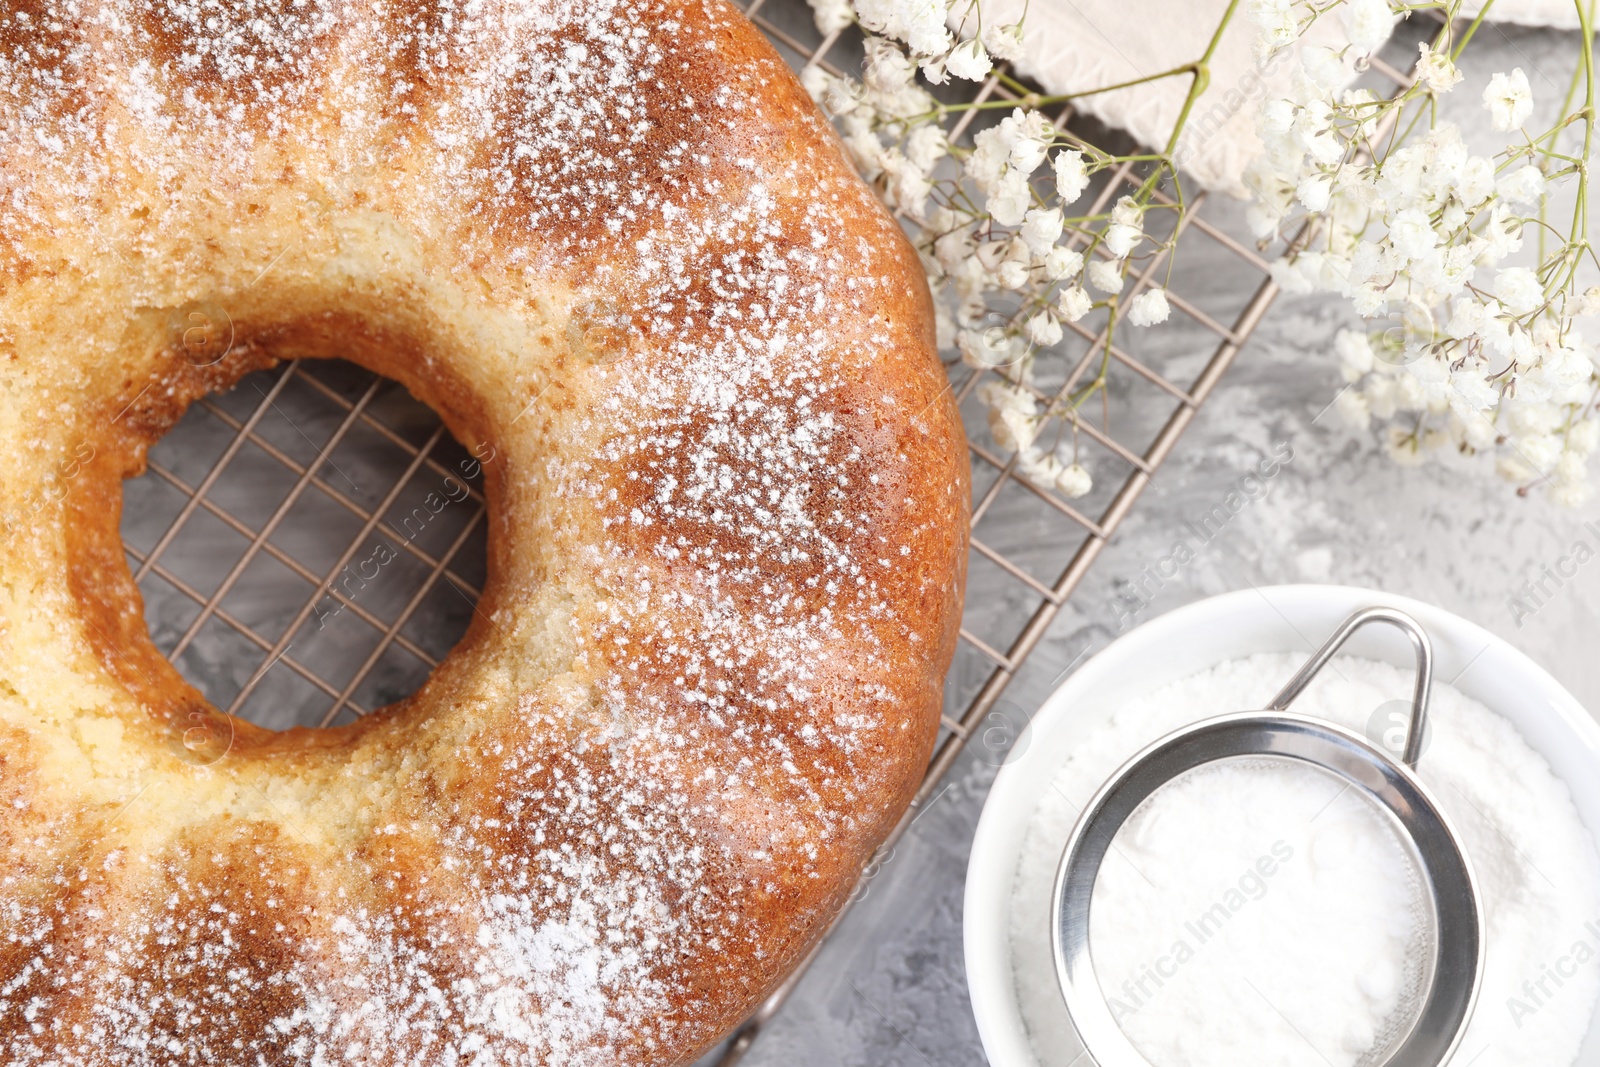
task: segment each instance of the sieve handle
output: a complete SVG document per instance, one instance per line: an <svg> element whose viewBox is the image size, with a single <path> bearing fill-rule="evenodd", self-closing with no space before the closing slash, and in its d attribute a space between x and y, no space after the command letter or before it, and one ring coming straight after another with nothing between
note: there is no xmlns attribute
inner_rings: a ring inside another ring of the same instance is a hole
<svg viewBox="0 0 1600 1067"><path fill-rule="evenodd" d="M1273 699L1268 710L1284 711L1356 630L1370 623L1385 622L1402 630L1410 639L1416 654L1416 671L1410 718L1402 758L1406 765L1414 768L1419 757L1426 719L1432 676L1432 647L1427 634L1413 618L1399 610L1383 607L1370 607L1357 612L1346 619Z"/></svg>

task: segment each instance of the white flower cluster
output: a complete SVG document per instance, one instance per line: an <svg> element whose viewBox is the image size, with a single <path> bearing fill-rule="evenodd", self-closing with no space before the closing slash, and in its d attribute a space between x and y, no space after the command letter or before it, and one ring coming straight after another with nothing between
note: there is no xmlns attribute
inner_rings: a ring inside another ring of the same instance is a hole
<svg viewBox="0 0 1600 1067"><path fill-rule="evenodd" d="M902 43L931 82L942 85L950 75L974 81L982 80L992 71L995 60L1010 62L1022 57L1022 23L992 25L962 39L954 38L947 28L953 0L853 0L810 0L818 28L825 34L837 33L856 21L870 34ZM978 0L955 0L966 4L964 24L971 19L982 25Z"/></svg>
<svg viewBox="0 0 1600 1067"><path fill-rule="evenodd" d="M1044 422L1032 392L1007 382L991 381L979 386L979 398L988 407L991 433L999 447L1018 453L1018 470L1038 484L1053 486L1069 498L1081 497L1089 492L1093 483L1089 471L1063 448L1047 450L1040 448L1037 443Z"/></svg>
<svg viewBox="0 0 1600 1067"><path fill-rule="evenodd" d="M1123 301L1130 263L1153 256L1164 247L1144 227L1154 185L1118 199L1108 211L1073 215L1098 173L1123 161L1053 127L1037 99L977 131L970 147L950 144L945 125L965 110L963 105L940 104L917 79L940 85L953 77L981 82L1002 62L1021 58L1022 24L985 25L978 0L954 0L964 15L955 34L949 31L952 0L853 0L811 0L820 30L835 33L854 19L868 32L861 80L834 77L815 65L802 72L807 90L834 116L857 168L891 207L915 224L933 292L951 297L938 300L941 349L953 346L972 367L996 370L1002 380L986 382L976 393L988 409L995 444L1017 454L1017 469L1034 482L1075 498L1089 492L1093 479L1077 458L1075 433L1067 444L1046 447L1046 429L1072 425L1083 402L1106 382L1103 374L1051 407L1042 408L1033 385L1034 360L1063 340L1065 324L1077 323L1097 307L1106 310L1113 331L1120 320L1143 328L1166 321L1171 308L1164 290L1151 287Z"/></svg>
<svg viewBox="0 0 1600 1067"><path fill-rule="evenodd" d="M1315 220L1310 245L1274 265L1274 276L1286 291L1330 290L1346 296L1369 329L1340 334L1337 354L1350 387L1338 398L1338 409L1356 426L1384 422L1389 452L1400 462L1416 462L1433 448L1494 455L1498 472L1525 492L1537 485L1562 504L1575 505L1587 496L1586 464L1600 439L1593 417L1597 380L1594 351L1572 322L1600 301L1577 293L1574 242L1559 247L1534 268L1501 265L1524 246L1523 230L1539 214L1551 169L1560 165L1548 139L1522 129L1534 109L1528 81L1521 69L1495 75L1481 96L1496 130L1518 132L1513 144L1494 158L1471 153L1451 124L1428 125L1431 99L1460 84L1446 32L1432 45L1421 45L1414 86L1388 101L1363 90L1338 92L1346 68L1308 47L1296 70L1292 97L1266 103L1257 122L1265 150L1247 177L1257 196L1249 214L1256 235L1264 241ZM1318 9L1284 0L1252 0L1264 48L1278 48L1331 6ZM1386 0L1346 0L1340 5L1353 49L1370 50L1386 39L1395 17ZM1421 113L1421 137L1391 148L1386 130Z"/></svg>

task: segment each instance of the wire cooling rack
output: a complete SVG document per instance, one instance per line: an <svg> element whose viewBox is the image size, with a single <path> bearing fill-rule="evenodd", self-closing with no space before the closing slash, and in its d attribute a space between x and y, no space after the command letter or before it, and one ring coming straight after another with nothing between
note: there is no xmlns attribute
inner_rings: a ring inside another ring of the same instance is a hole
<svg viewBox="0 0 1600 1067"><path fill-rule="evenodd" d="M215 706L273 729L343 724L413 691L465 631L484 579L486 523L476 464L446 432L436 415L394 383L343 361L306 361L247 376L232 392L203 398L150 452L148 471L125 486L123 540L156 645ZM1208 240L1260 283L1244 301L1168 286L1170 304L1215 343L1196 374L1192 351L1173 352L1132 330L1108 345L1104 322L1089 318L1070 326L1059 357L1032 388L1046 404L1079 386L1106 364L1110 391L1137 419L1083 418L1071 431L1098 487L1075 503L1024 478L987 436L973 392L991 372L950 364L951 382L968 422L974 482L968 611L947 690L938 746L914 801L878 855L881 860L937 792L942 778L975 735L985 747L1005 746L1023 724L997 716L1001 696L1254 330L1277 293L1262 255L1211 223L1201 194L1173 237L1179 255ZM835 73L860 61L859 35L818 35L804 0L750 0L745 9L795 68L818 63ZM805 964L706 1062L728 1067L740 1061L802 977ZM1002 550L989 528L999 510L1012 523L1020 511L1057 552L1023 559ZM1097 187L1094 213L1144 177L1124 166ZM1145 261L1128 297L1164 277L1166 254ZM975 93L978 100L1015 98L993 77ZM969 608L980 600L1008 607L979 617Z"/></svg>

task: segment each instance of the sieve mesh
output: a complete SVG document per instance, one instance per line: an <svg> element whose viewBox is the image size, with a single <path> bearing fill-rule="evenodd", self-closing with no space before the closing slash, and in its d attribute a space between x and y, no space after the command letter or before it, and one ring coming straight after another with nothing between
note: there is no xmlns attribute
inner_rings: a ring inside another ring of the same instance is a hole
<svg viewBox="0 0 1600 1067"><path fill-rule="evenodd" d="M1165 895L1158 901L1143 900L1133 910L1142 925L1150 924L1164 944L1182 944L1195 958L1215 960L1208 939L1231 932L1234 923L1246 923L1243 944L1259 944L1271 957L1301 951L1289 938L1305 931L1276 928L1256 911L1256 902L1278 892L1265 877L1258 880L1260 895L1244 895L1241 883L1204 877L1186 863L1184 886L1170 885L1171 868L1153 871L1146 860L1154 838L1158 848L1185 848L1183 836L1162 824L1159 805L1178 802L1162 798L1175 788L1210 779L1221 807L1208 804L1202 810L1234 823L1243 813L1227 804L1227 785L1214 782L1230 772L1300 775L1311 803L1320 809L1309 820L1313 826L1341 805L1357 805L1372 818L1360 820L1354 841L1323 822L1319 831L1293 841L1292 854L1297 862L1317 864L1324 848L1369 847L1401 858L1407 935L1396 977L1395 1004L1374 1031L1354 1067L1385 1064L1418 1021L1425 996L1432 987L1437 926L1431 891L1419 851L1391 811L1327 768L1276 756L1251 755L1226 758L1182 772L1153 792L1130 813L1112 840L1107 862L1116 864L1134 888ZM1103 875L1094 892L1089 945L1103 997L1129 1011L1118 1022L1131 1019L1148 1004L1172 995L1164 979L1181 978L1194 981L1191 961L1157 970L1155 960L1141 960L1140 974L1116 969L1117 946L1105 943L1119 932L1106 916L1108 890ZM1274 823L1268 832L1256 825L1254 838L1246 842L1266 858L1285 824ZM1187 888L1197 893L1203 903L1181 914L1166 910L1173 892ZM1340 959L1337 953L1325 965L1343 969L1353 964L1376 970L1383 961ZM1126 932L1130 906L1125 902L1118 910ZM1149 979L1139 986L1119 985L1120 978ZM1154 1063L1166 1062L1148 1049L1139 1049ZM1133 1045L1139 1047L1138 1035L1123 1028ZM1246 999L1259 1003L1259 991L1252 989ZM1241 895L1230 903L1227 894L1238 887ZM1293 825L1305 814L1288 817ZM1254 1025L1241 1018L1234 1025ZM1373 841L1373 833L1387 840ZM1322 923L1332 919L1323 912Z"/></svg>

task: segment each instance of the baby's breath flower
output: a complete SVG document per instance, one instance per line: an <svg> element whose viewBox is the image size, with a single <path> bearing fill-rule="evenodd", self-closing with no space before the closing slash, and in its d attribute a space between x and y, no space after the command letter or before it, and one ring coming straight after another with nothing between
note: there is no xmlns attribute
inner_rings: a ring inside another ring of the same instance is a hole
<svg viewBox="0 0 1600 1067"><path fill-rule="evenodd" d="M1330 176L1317 172L1304 177L1298 184L1296 194L1300 202L1308 211L1319 212L1326 210L1330 200L1332 189L1332 182Z"/></svg>
<svg viewBox="0 0 1600 1067"><path fill-rule="evenodd" d="M1507 268L1499 271L1495 280L1495 292L1504 307L1516 315L1524 315L1533 310L1544 302L1543 289L1533 272L1526 268Z"/></svg>
<svg viewBox="0 0 1600 1067"><path fill-rule="evenodd" d="M1024 217L1020 235L1035 256L1044 256L1051 250L1063 232L1063 211L1059 208L1032 208L1027 211Z"/></svg>
<svg viewBox="0 0 1600 1067"><path fill-rule="evenodd" d="M1323 45L1306 45L1301 50L1300 61L1306 74L1317 88L1324 90L1335 90L1349 79L1350 74L1338 52Z"/></svg>
<svg viewBox="0 0 1600 1067"><path fill-rule="evenodd" d="M1143 235L1139 226L1114 223L1105 230L1104 242L1106 249L1119 259L1126 257L1140 241Z"/></svg>
<svg viewBox="0 0 1600 1067"><path fill-rule="evenodd" d="M1056 479L1056 487L1066 498L1075 499L1086 495L1093 489L1093 480L1088 470L1079 463L1074 462L1063 469Z"/></svg>
<svg viewBox="0 0 1600 1067"><path fill-rule="evenodd" d="M1289 294L1302 295L1314 291L1314 285L1303 269L1304 262L1303 258L1295 260L1281 258L1269 264L1269 274L1280 289Z"/></svg>
<svg viewBox="0 0 1600 1067"><path fill-rule="evenodd" d="M1109 260L1097 258L1090 262L1086 272L1090 284L1101 291L1110 294L1119 294L1124 284L1122 260Z"/></svg>
<svg viewBox="0 0 1600 1067"><path fill-rule="evenodd" d="M1019 107L1001 123L1010 145L1008 160L1010 165L1028 175L1032 174L1044 161L1055 132L1046 118L1037 111L1025 111Z"/></svg>
<svg viewBox="0 0 1600 1067"><path fill-rule="evenodd" d="M1494 166L1492 161L1483 156L1471 156L1462 166L1454 186L1454 194L1461 204L1468 209L1477 207L1495 193L1496 189Z"/></svg>
<svg viewBox="0 0 1600 1067"><path fill-rule="evenodd" d="M1392 378L1380 376L1372 379L1366 384L1363 393L1373 418L1385 420L1391 418L1397 413L1398 407L1395 397L1396 392Z"/></svg>
<svg viewBox="0 0 1600 1067"><path fill-rule="evenodd" d="M1406 208L1396 213L1389 223L1389 240L1396 253L1410 260L1419 260L1432 254L1439 242L1439 234L1433 229L1432 220L1426 212L1417 208Z"/></svg>
<svg viewBox="0 0 1600 1067"><path fill-rule="evenodd" d="M892 206L904 211L914 220L924 220L926 203L932 189L931 183L925 173L895 147L882 152L880 159L883 170L889 181L889 198Z"/></svg>
<svg viewBox="0 0 1600 1067"><path fill-rule="evenodd" d="M870 90L887 96L902 91L912 83L916 68L903 51L891 42L879 37L868 38L865 47L867 57L863 83Z"/></svg>
<svg viewBox="0 0 1600 1067"><path fill-rule="evenodd" d="M1496 129L1518 132L1514 144L1493 155L1474 155L1454 126L1434 120L1426 97L1447 92L1463 80L1446 45L1456 39L1442 31L1438 40L1419 46L1416 84L1383 101L1364 89L1329 95L1334 76L1329 54L1304 46L1290 97L1265 103L1257 122L1265 150L1248 171L1257 198L1247 214L1253 231L1264 238L1292 232L1307 215L1319 220L1310 244L1273 264L1272 275L1286 291L1340 291L1371 328L1339 332L1333 345L1346 386L1335 403L1342 417L1355 426L1383 425L1386 451L1398 462L1411 464L1442 448L1494 456L1502 476L1566 504L1580 499L1589 455L1600 450L1600 421L1592 405L1600 380L1600 355L1573 329L1572 315L1600 313L1600 287L1578 284L1575 272L1589 266L1585 246L1543 222L1549 173L1571 174L1571 128L1592 133L1592 121L1582 110L1563 117L1543 136L1521 131L1533 112L1528 80L1520 69L1493 76L1481 96ZM1387 37L1395 15L1386 0L1341 0L1355 50L1369 51ZM1537 266L1506 266L1485 281L1481 273L1523 250L1526 217L1536 211L1546 234ZM1381 120L1417 114L1417 99L1424 101L1417 135L1387 144L1374 136ZM1279 7L1308 14L1334 5L1306 0L1254 0L1261 11ZM1587 188L1578 182L1580 221Z"/></svg>
<svg viewBox="0 0 1600 1067"><path fill-rule="evenodd" d="M954 228L953 222L937 228L946 231L934 241L934 251L937 262L948 272L954 272L958 265L974 253L976 247L970 231L964 227Z"/></svg>
<svg viewBox="0 0 1600 1067"><path fill-rule="evenodd" d="M974 260L981 264L983 269L992 275L999 270L1000 265L1007 259L1010 246L1009 239L987 240L976 244L973 256Z"/></svg>
<svg viewBox="0 0 1600 1067"><path fill-rule="evenodd" d="M948 141L945 129L935 124L918 125L908 136L905 150L906 156L923 172L931 171L934 167L948 152Z"/></svg>
<svg viewBox="0 0 1600 1067"><path fill-rule="evenodd" d="M1387 101L1367 89L1342 90L1354 63L1386 41L1398 14L1391 0L1248 0L1261 27L1260 54L1274 53L1338 6L1353 44L1338 52L1307 41L1298 53L1289 98L1264 102L1257 123L1264 149L1246 178L1259 195L1246 220L1263 243L1316 215L1309 246L1294 247L1271 267L1285 291L1336 290L1373 325L1340 334L1333 344L1348 386L1336 403L1347 422L1384 427L1392 456L1405 463L1446 447L1501 457L1524 450L1518 483L1572 501L1584 486L1585 457L1600 451L1600 420L1591 416L1597 364L1569 316L1600 313L1600 285L1582 296L1573 274L1589 262L1571 239L1548 256L1542 249L1565 231L1543 223L1547 174L1572 174L1570 139L1558 146L1561 132L1586 122L1580 111L1540 138L1526 133L1503 152L1476 156L1453 126L1437 122L1426 100L1460 84L1450 29L1419 48L1415 83ZM953 294L937 308L940 345L954 344L965 364L1005 374L979 389L997 445L1017 451L1020 474L1073 497L1089 491L1093 481L1072 454L1038 447L1040 433L1069 410L1041 409L1027 387L1035 363L1096 305L1090 290L1119 295L1144 238L1143 215L1155 186L1119 199L1108 214L1069 219L1066 209L1089 190L1090 172L1130 162L1116 153L1055 147L1062 139L1037 106L1022 105L973 135L970 151L949 145L943 127L964 105L934 100L924 86L952 76L976 81L1022 54L1022 26L978 18L978 37L955 42L948 29L951 0L854 0L856 19L869 33L861 81L804 71L804 87L833 114L857 167L886 201L921 226L917 241L933 285ZM1518 70L1495 78L1483 98L1497 127L1518 128L1532 116L1527 78ZM1102 304L1108 324L1152 325L1171 318L1169 297L1159 288ZM1540 214L1542 262L1481 276L1523 247L1524 224ZM1418 136L1379 138L1381 124L1422 99ZM843 0L813 0L827 33L850 22ZM1048 157L1053 181L1031 181ZM954 151L962 166L941 165Z"/></svg>
<svg viewBox="0 0 1600 1067"><path fill-rule="evenodd" d="M1340 140L1335 129L1332 105L1323 100L1309 100L1298 109L1292 131L1301 149L1312 157L1317 164L1329 166L1340 161L1345 153L1345 146Z"/></svg>
<svg viewBox="0 0 1600 1067"><path fill-rule="evenodd" d="M1538 472L1516 453L1501 455L1497 460L1495 465L1496 473L1504 480L1511 483L1525 483L1530 482L1538 477Z"/></svg>
<svg viewBox="0 0 1600 1067"><path fill-rule="evenodd" d="M1531 165L1525 165L1505 176L1496 184L1495 191L1504 199L1524 205L1536 205L1545 194L1545 177L1538 167Z"/></svg>
<svg viewBox="0 0 1600 1067"><path fill-rule="evenodd" d="M980 131L974 138L974 147L964 164L965 173L981 191L987 194L997 185L1009 166L1010 144L1007 140L1007 132L1002 125Z"/></svg>
<svg viewBox="0 0 1600 1067"><path fill-rule="evenodd" d="M1061 290L1058 300L1058 309L1063 319L1068 322L1077 322L1092 308L1093 300L1083 287L1075 286Z"/></svg>
<svg viewBox="0 0 1600 1067"><path fill-rule="evenodd" d="M1083 257L1079 252L1062 246L1057 246L1048 250L1043 257L1042 266L1046 278L1053 282L1078 274L1083 265Z"/></svg>
<svg viewBox="0 0 1600 1067"><path fill-rule="evenodd" d="M1294 102L1288 99L1277 99L1266 102L1258 117L1258 130L1265 141L1271 142L1290 132L1294 125L1296 116L1296 108Z"/></svg>
<svg viewBox="0 0 1600 1067"><path fill-rule="evenodd" d="M1450 307L1450 321L1445 329L1445 336L1463 341L1482 330L1488 316L1483 302L1469 296L1459 296Z"/></svg>
<svg viewBox="0 0 1600 1067"><path fill-rule="evenodd" d="M1364 54L1374 52L1386 42L1392 32L1395 16L1387 0L1345 0L1343 11L1344 27L1353 47Z"/></svg>
<svg viewBox="0 0 1600 1067"><path fill-rule="evenodd" d="M1063 328L1048 311L1040 311L1028 319L1025 325L1025 332L1032 343L1041 348L1048 348L1059 342L1063 335Z"/></svg>
<svg viewBox="0 0 1600 1067"><path fill-rule="evenodd" d="M951 75L968 80L982 81L988 74L994 65L979 39L973 38L956 46L946 61L946 69Z"/></svg>
<svg viewBox="0 0 1600 1067"><path fill-rule="evenodd" d="M1017 468L1024 476L1038 484L1048 488L1054 484L1064 470L1062 462L1054 452L1046 452L1032 447L1018 454Z"/></svg>
<svg viewBox="0 0 1600 1067"><path fill-rule="evenodd" d="M945 0L903 0L900 6L904 25L904 38L913 53L920 55L941 55L949 48L951 37L946 25L949 5Z"/></svg>
<svg viewBox="0 0 1600 1067"><path fill-rule="evenodd" d="M802 85L813 100L821 103L832 79L830 75L818 65L808 65L800 72L800 80Z"/></svg>
<svg viewBox="0 0 1600 1067"><path fill-rule="evenodd" d="M1170 314L1170 307L1165 290L1160 288L1151 288L1134 297L1129 306L1128 319L1131 324L1138 326L1149 326L1166 321Z"/></svg>
<svg viewBox="0 0 1600 1067"><path fill-rule="evenodd" d="M1011 366L1020 356L1018 340L997 328L982 330L964 330L957 336L957 346L964 363L975 368L984 369ZM985 392L980 387L979 398L992 408L995 394Z"/></svg>
<svg viewBox="0 0 1600 1067"><path fill-rule="evenodd" d="M1053 158L1052 163L1058 195L1063 205L1069 205L1077 200L1088 186L1090 181L1081 152L1069 149L1057 153Z"/></svg>
<svg viewBox="0 0 1600 1067"><path fill-rule="evenodd" d="M1561 412L1556 406L1542 403L1520 404L1509 412L1507 421L1514 432L1530 438L1550 434L1558 430L1561 419Z"/></svg>
<svg viewBox="0 0 1600 1067"><path fill-rule="evenodd" d="M1556 465L1552 475L1553 480L1559 485L1570 485L1582 482L1586 473L1586 465L1584 456L1569 450L1562 454Z"/></svg>
<svg viewBox="0 0 1600 1067"><path fill-rule="evenodd" d="M874 33L906 42L916 54L942 54L949 45L949 35L945 25L948 13L948 4L942 0L855 0L855 9L862 25Z"/></svg>
<svg viewBox="0 0 1600 1067"><path fill-rule="evenodd" d="M1024 173L1014 169L1008 171L1001 177L988 197L985 206L989 214L999 223L1006 226L1019 226L1023 221L1027 211L1032 204L1032 192Z"/></svg>
<svg viewBox="0 0 1600 1067"><path fill-rule="evenodd" d="M1023 26L1019 23L993 26L985 28L982 38L987 51L994 57L1005 62L1015 62L1023 59Z"/></svg>
<svg viewBox="0 0 1600 1067"><path fill-rule="evenodd" d="M1559 506L1569 508L1577 508L1587 502L1592 496L1591 486L1586 482L1571 482L1569 483L1558 483L1549 490L1550 499Z"/></svg>
<svg viewBox="0 0 1600 1067"><path fill-rule="evenodd" d="M1543 434L1521 438L1518 443L1517 451L1528 466L1540 474L1549 474L1559 462L1563 447L1561 440L1553 434Z"/></svg>
<svg viewBox="0 0 1600 1067"><path fill-rule="evenodd" d="M847 80L835 77L818 66L809 66L802 71L801 80L810 95L832 116L839 117L849 114L860 105L862 92L860 86Z"/></svg>
<svg viewBox="0 0 1600 1067"><path fill-rule="evenodd" d="M812 7L815 23L819 31L826 36L841 31L854 22L854 10L850 0L812 0Z"/></svg>
<svg viewBox="0 0 1600 1067"><path fill-rule="evenodd" d="M1290 0L1250 0L1250 10L1260 32L1256 44L1257 55L1265 57L1290 44L1297 38L1299 32L1297 20Z"/></svg>
<svg viewBox="0 0 1600 1067"><path fill-rule="evenodd" d="M1350 299L1356 314L1364 318L1369 318L1383 311L1388 302L1386 291L1372 284L1355 285L1350 291Z"/></svg>
<svg viewBox="0 0 1600 1067"><path fill-rule="evenodd" d="M1491 208L1491 218L1483 232L1486 242L1483 252L1482 262L1496 262L1519 251L1522 245L1523 219L1518 215L1513 214L1509 206L1502 203Z"/></svg>
<svg viewBox="0 0 1600 1067"><path fill-rule="evenodd" d="M997 279L1001 287L1010 290L1019 290L1025 287L1029 280L1029 269L1027 264L1016 260L1008 260L1002 263L997 273Z"/></svg>
<svg viewBox="0 0 1600 1067"><path fill-rule="evenodd" d="M1502 72L1494 74L1482 97L1485 107L1490 113L1494 129L1501 131L1508 131L1521 127L1531 114L1533 105L1528 79L1519 66L1508 74Z"/></svg>
<svg viewBox="0 0 1600 1067"><path fill-rule="evenodd" d="M935 318L936 344L940 351L947 351L956 345L956 326L948 301L936 301L934 306ZM930 289L936 286L940 280L936 277L929 277Z"/></svg>
<svg viewBox="0 0 1600 1067"><path fill-rule="evenodd" d="M1433 93L1442 94L1447 92L1462 80L1462 76L1449 57L1448 52L1434 52L1426 42L1420 42L1419 47L1420 56L1416 66L1416 76Z"/></svg>
<svg viewBox="0 0 1600 1067"><path fill-rule="evenodd" d="M1490 409L1500 400L1500 392L1482 373L1478 368L1473 367L1470 371L1453 375L1450 381L1452 392L1450 399L1452 407L1460 414L1477 415Z"/></svg>
<svg viewBox="0 0 1600 1067"><path fill-rule="evenodd" d="M876 133L868 128L846 133L845 143L862 177L869 181L875 179L882 171L883 146Z"/></svg>
<svg viewBox="0 0 1600 1067"><path fill-rule="evenodd" d="M996 445L1006 451L1020 452L1029 448L1037 437L1040 429L1036 400L1029 392L1007 382L988 381L978 387L978 397L988 408L989 429Z"/></svg>
<svg viewBox="0 0 1600 1067"><path fill-rule="evenodd" d="M875 33L897 36L900 22L899 0L855 0L854 6L858 14L863 27Z"/></svg>
<svg viewBox="0 0 1600 1067"><path fill-rule="evenodd" d="M1022 106L974 135L958 176L940 175L940 162L952 152L942 121L960 105L940 106L919 83L919 76L937 82L947 73L978 80L991 68L991 55L1006 61L1021 54L1021 28L995 24L951 50L943 28L949 0L855 0L856 19L869 33L863 77L859 83L814 69L803 72L804 85L831 110L861 173L875 184L882 198L921 226L918 242L934 288L946 287L955 296L937 307L936 327L941 346L953 345L967 366L1004 372L1005 381L983 383L978 393L997 445L1017 452L1019 467L1041 485L1057 487L1062 474L1073 496L1089 490L1089 474L1059 453L1042 451L1034 445L1045 424L1063 415L1040 409L1027 388L1034 362L1063 339L1063 323L1082 318L1094 304L1077 279L1086 270L1084 253L1059 243L1069 227L1063 207L1086 191L1090 167L1124 161L1108 153L1093 164L1077 149L1060 150L1052 162L1053 189L1035 188L1030 179L1051 154L1059 135L1039 108ZM1070 224L1075 238L1093 246L1107 240L1106 229L1123 226L1108 239L1115 248L1138 243L1143 205L1125 197L1113 209L1109 223L1095 218ZM1090 269L1101 283L1120 291L1125 264L1119 259ZM1138 321L1157 321L1148 300L1133 317Z"/></svg>
<svg viewBox="0 0 1600 1067"><path fill-rule="evenodd" d="M1118 259L1126 257L1143 237L1142 224L1142 208L1132 197L1124 196L1118 200L1111 213L1112 223L1106 228L1104 240L1106 248Z"/></svg>

